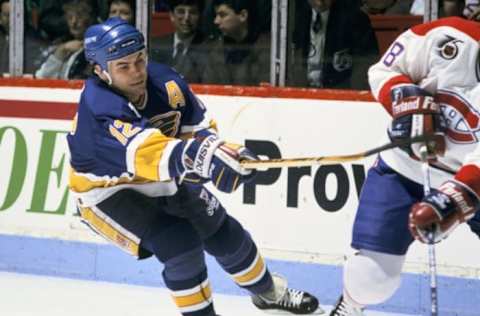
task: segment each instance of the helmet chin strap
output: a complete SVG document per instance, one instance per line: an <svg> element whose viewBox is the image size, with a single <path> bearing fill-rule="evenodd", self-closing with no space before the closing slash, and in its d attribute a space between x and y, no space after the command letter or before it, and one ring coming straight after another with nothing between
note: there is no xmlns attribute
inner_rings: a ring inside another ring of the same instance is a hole
<svg viewBox="0 0 480 316"><path fill-rule="evenodd" d="M108 79L108 83L107 81L108 85L110 85L111 86L113 82L113 81L110 75L106 70L102 70L102 74Z"/></svg>

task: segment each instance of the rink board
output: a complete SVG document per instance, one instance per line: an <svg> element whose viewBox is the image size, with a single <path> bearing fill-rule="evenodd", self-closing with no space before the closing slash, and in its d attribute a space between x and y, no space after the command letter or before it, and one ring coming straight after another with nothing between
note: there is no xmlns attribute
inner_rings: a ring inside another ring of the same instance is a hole
<svg viewBox="0 0 480 316"><path fill-rule="evenodd" d="M0 185L0 269L99 280L106 280L147 285L161 285L160 276L161 267L153 260L140 263L98 239L80 224L74 215L75 207L67 188L68 157L65 138L80 90L0 87ZM261 174L261 185L244 187L232 195L218 193L219 198L233 216L239 219L252 234L271 263L271 269L289 275L292 283L317 293L324 304L331 304L337 299L341 284L341 265L345 254L349 252L350 231L361 184L373 158L353 163L318 167L278 169ZM389 118L377 103L369 102L200 95L218 123L221 136L231 141L244 142L262 149L265 155L287 157L313 156L355 153L378 145ZM480 308L480 258L471 254L478 253L478 241L463 227L437 247L440 276L439 286L442 315L474 315ZM409 252L406 268L408 272L401 289L392 299L378 308L394 312L421 313L428 309L428 280L422 272L426 271L426 247L415 244ZM210 273L216 292L238 294L238 290L209 258Z"/></svg>

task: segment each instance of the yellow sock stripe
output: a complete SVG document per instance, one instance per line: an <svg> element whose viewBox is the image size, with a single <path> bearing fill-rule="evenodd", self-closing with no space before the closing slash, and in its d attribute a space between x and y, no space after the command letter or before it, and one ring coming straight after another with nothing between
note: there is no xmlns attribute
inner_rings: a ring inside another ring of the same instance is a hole
<svg viewBox="0 0 480 316"><path fill-rule="evenodd" d="M176 305L180 308L184 308L188 307L193 308L198 304L200 309L204 308L205 304L201 304L206 302L210 303L212 294L210 286L208 284L204 287L199 286L199 291L191 294L176 296L175 293L171 293Z"/></svg>
<svg viewBox="0 0 480 316"><path fill-rule="evenodd" d="M100 217L90 208L80 208L81 215L89 224L93 226L97 232L132 255L138 256L139 250L139 244L126 236L120 232L115 228Z"/></svg>
<svg viewBox="0 0 480 316"><path fill-rule="evenodd" d="M266 269L263 258L258 254L255 260L251 266L245 270L241 272L234 275L233 276L234 280L240 285L250 285L251 282L255 280L260 278L265 273Z"/></svg>

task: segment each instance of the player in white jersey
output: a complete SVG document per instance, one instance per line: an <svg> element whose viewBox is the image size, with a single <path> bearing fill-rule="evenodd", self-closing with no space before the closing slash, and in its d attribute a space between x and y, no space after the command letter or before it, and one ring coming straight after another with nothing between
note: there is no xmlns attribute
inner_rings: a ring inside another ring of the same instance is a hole
<svg viewBox="0 0 480 316"><path fill-rule="evenodd" d="M423 182L419 150L422 143L383 152L369 172L361 194L353 229L352 247L359 251L344 264L343 293L330 315L359 316L366 306L383 302L393 295L400 285L400 277L406 253L414 238L424 243L428 242L427 233L433 226L434 242L442 241L459 224L467 222L473 232L480 236L480 215L479 209L480 181L480 150L479 146L480 126L480 78L479 57L480 23L456 18L447 18L416 26L400 35L378 63L369 69L369 80L373 95L392 116L392 121L385 136L393 140L428 134L435 140L427 143L431 168L432 194L423 196Z"/></svg>

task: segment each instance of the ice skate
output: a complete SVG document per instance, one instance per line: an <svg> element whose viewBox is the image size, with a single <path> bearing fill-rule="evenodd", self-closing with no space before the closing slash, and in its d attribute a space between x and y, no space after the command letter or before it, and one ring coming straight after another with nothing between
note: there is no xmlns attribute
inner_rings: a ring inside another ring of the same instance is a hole
<svg viewBox="0 0 480 316"><path fill-rule="evenodd" d="M272 314L296 314L300 315L307 314L323 314L324 312L319 306L318 300L309 293L299 290L292 289L287 287L287 280L281 276L277 275L272 275L274 284L274 288L268 292L260 295L256 295L252 296L252 303L258 308Z"/></svg>
<svg viewBox="0 0 480 316"><path fill-rule="evenodd" d="M337 302L330 314L330 316L364 316L362 307L361 309L348 303L343 299L343 295L342 295Z"/></svg>

